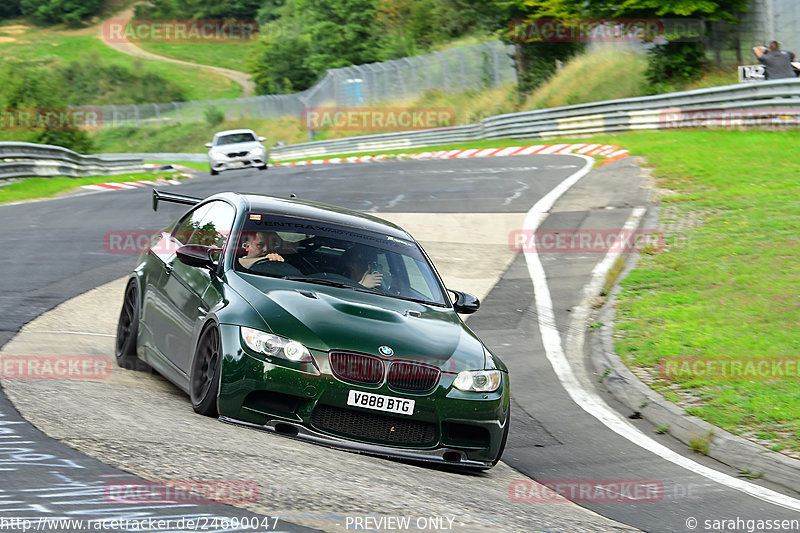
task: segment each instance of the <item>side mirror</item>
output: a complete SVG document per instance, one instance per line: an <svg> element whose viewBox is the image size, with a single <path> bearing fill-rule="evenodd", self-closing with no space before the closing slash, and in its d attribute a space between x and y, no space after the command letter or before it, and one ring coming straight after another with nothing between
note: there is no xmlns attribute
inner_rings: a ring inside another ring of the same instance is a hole
<svg viewBox="0 0 800 533"><path fill-rule="evenodd" d="M257 138L258 142L263 142L267 140L267 138L263 136L258 136Z"/></svg>
<svg viewBox="0 0 800 533"><path fill-rule="evenodd" d="M453 302L453 306L456 312L460 314L471 314L477 311L480 307L480 300L473 295L461 291L451 290L450 291L455 297L455 301Z"/></svg>
<svg viewBox="0 0 800 533"><path fill-rule="evenodd" d="M216 264L212 258L211 253L221 249L209 246L193 244L180 246L176 251L177 258L183 263L193 267L208 268L212 269L216 267Z"/></svg>
<svg viewBox="0 0 800 533"><path fill-rule="evenodd" d="M213 144L211 142L205 143L204 147L209 148L209 149L213 147Z"/></svg>

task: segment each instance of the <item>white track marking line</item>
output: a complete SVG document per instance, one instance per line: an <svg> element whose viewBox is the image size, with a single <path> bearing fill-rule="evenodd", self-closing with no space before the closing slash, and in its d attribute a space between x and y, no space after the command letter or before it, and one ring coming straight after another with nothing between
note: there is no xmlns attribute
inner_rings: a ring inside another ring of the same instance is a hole
<svg viewBox="0 0 800 533"><path fill-rule="evenodd" d="M644 449L651 452L672 463L727 487L734 489L764 501L790 509L800 511L800 501L790 497L717 471L688 459L657 442L638 430L618 413L607 406L603 400L593 391L584 387L570 366L562 346L561 338L556 326L552 301L543 266L536 252L526 252L525 257L529 274L534 286L536 307L541 338L548 359L562 386L577 405L617 434ZM539 226L557 199L592 169L594 158L581 155L587 161L584 167L564 180L535 204L526 215L523 230L532 234ZM611 262L616 259L608 254L603 262ZM636 216L641 217L641 213L635 212L626 224ZM593 274L600 272L599 265L594 269Z"/></svg>

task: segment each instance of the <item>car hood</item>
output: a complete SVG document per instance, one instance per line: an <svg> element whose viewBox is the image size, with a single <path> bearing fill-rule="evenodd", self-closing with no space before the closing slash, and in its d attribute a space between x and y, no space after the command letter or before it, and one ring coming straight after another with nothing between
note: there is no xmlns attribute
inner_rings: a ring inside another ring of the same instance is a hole
<svg viewBox="0 0 800 533"><path fill-rule="evenodd" d="M233 152L248 151L257 148L265 148L261 143L254 141L249 142L245 142L228 144L217 146L213 146L208 152L224 153Z"/></svg>
<svg viewBox="0 0 800 533"><path fill-rule="evenodd" d="M437 366L447 373L485 368L485 353L483 345L451 308L441 308L353 290L277 279L247 274L237 273L230 277L229 283L257 312L265 324L259 328L299 341L311 349L323 351L340 350L380 355L378 349L383 346L389 346L394 352L392 359L414 360Z"/></svg>

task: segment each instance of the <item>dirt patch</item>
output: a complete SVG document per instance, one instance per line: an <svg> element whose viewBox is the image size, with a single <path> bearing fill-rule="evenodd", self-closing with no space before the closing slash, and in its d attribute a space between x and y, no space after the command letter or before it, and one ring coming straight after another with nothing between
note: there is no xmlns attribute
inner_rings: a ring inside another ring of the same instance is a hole
<svg viewBox="0 0 800 533"><path fill-rule="evenodd" d="M23 25L11 25L5 26L0 27L0 33L11 35L18 35L24 33L30 29L30 27Z"/></svg>

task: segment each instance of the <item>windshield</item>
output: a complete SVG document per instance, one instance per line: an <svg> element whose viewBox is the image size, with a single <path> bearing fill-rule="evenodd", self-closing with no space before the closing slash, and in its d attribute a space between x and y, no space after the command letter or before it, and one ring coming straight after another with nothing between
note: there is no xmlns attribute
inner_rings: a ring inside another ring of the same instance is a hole
<svg viewBox="0 0 800 533"><path fill-rule="evenodd" d="M252 142L256 140L252 133L245 132L241 133L230 134L224 135L217 138L216 145L234 144L235 143Z"/></svg>
<svg viewBox="0 0 800 533"><path fill-rule="evenodd" d="M234 261L236 270L261 275L377 293L386 296L443 306L448 304L444 292L430 264L415 242L368 231L321 222L251 213L247 216L245 225L237 245L237 256Z"/></svg>

